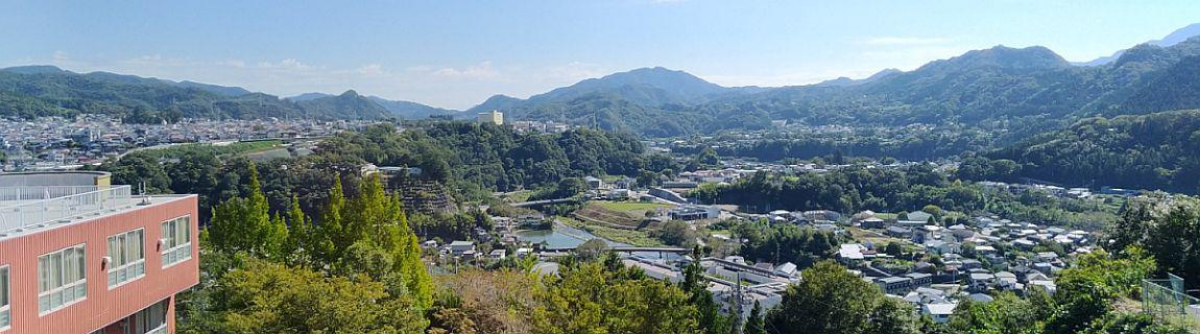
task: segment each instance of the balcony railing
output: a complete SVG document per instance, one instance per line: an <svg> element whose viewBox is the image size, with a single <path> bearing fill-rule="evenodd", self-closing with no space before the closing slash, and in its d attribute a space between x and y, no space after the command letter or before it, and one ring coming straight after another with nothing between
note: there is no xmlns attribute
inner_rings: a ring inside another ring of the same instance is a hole
<svg viewBox="0 0 1200 334"><path fill-rule="evenodd" d="M100 190L99 186L48 186L44 187L0 187L0 207L5 206L7 201L20 201L43 200L72 195Z"/></svg>
<svg viewBox="0 0 1200 334"><path fill-rule="evenodd" d="M15 190L6 190L0 187L0 198L12 198L6 201L0 201L0 235L47 227L54 224L65 223L71 220L100 214L106 211L115 211L120 208L128 207L136 203L129 186L113 186L102 189L79 187L39 187L40 191L29 188L15 188ZM35 195L40 192L41 196Z"/></svg>

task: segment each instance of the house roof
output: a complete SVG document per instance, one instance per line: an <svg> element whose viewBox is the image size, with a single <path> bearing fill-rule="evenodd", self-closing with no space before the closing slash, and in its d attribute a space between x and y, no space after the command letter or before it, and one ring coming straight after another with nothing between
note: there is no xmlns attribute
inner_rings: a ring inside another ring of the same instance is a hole
<svg viewBox="0 0 1200 334"><path fill-rule="evenodd" d="M958 304L952 303L939 303L937 304L927 304L922 307L930 314L935 315L952 315L954 310Z"/></svg>

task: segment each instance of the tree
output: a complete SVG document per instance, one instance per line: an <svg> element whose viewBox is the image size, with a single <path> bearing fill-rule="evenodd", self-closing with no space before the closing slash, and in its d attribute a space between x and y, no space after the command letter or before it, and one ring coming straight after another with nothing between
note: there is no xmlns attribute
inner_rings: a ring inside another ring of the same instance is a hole
<svg viewBox="0 0 1200 334"><path fill-rule="evenodd" d="M1181 198L1166 210L1155 210L1156 202L1130 202L1111 232L1112 246L1117 247L1137 246L1156 262L1159 276L1171 273L1184 278L1188 289L1200 287L1200 210L1198 204ZM1127 256L1119 251L1118 256Z"/></svg>
<svg viewBox="0 0 1200 334"><path fill-rule="evenodd" d="M903 253L903 249L901 245L897 242L891 242L884 247L884 253L893 256L899 256Z"/></svg>
<svg viewBox="0 0 1200 334"><path fill-rule="evenodd" d="M756 300L749 316L743 334L767 334L765 326L765 322L760 303Z"/></svg>
<svg viewBox="0 0 1200 334"><path fill-rule="evenodd" d="M654 233L662 242L668 245L683 246L692 241L694 234L691 225L683 221L672 220L665 223L661 226L659 230Z"/></svg>
<svg viewBox="0 0 1200 334"><path fill-rule="evenodd" d="M291 254L292 262L305 263L309 258L314 250L313 245L313 229L311 222L302 210L297 196L293 195L289 207L286 221L289 227L287 244L285 250Z"/></svg>
<svg viewBox="0 0 1200 334"><path fill-rule="evenodd" d="M1063 271L1056 280L1057 290L1055 295L1056 311L1052 317L1048 319L1045 326L1048 331L1056 333L1074 333L1094 326L1094 322L1099 321L1111 311L1113 301L1118 297L1130 294L1138 288L1141 280L1145 278L1155 270L1154 259L1147 257L1141 249L1131 248L1124 252L1123 258L1112 257L1107 252L1098 251L1085 255L1078 259L1076 266Z"/></svg>
<svg viewBox="0 0 1200 334"><path fill-rule="evenodd" d="M581 259L588 260L595 259L608 250L609 248L607 244L603 239L597 238L587 241L576 247L576 253Z"/></svg>
<svg viewBox="0 0 1200 334"><path fill-rule="evenodd" d="M146 192L150 194L164 193L170 190L171 180L161 163L153 157L147 154L131 153L112 163L106 163L99 169L112 172L112 184L125 184L134 186L134 192L140 191L143 185Z"/></svg>
<svg viewBox="0 0 1200 334"><path fill-rule="evenodd" d="M690 304L694 305L698 313L697 319L700 329L709 334L728 334L734 325L731 317L721 316L719 307L713 299L712 293L707 290L708 281L704 276L704 269L698 261L693 261L683 268L684 279L680 283L680 288L687 293ZM702 255L698 246L693 248L692 259L700 259Z"/></svg>
<svg viewBox="0 0 1200 334"><path fill-rule="evenodd" d="M716 151L710 147L708 147L701 151L699 155L697 156L695 161L702 165L709 166L714 166L719 164L719 158Z"/></svg>
<svg viewBox="0 0 1200 334"><path fill-rule="evenodd" d="M899 330L908 331L916 322L896 318L903 313L896 310L900 305L885 304L883 295L879 288L858 278L836 263L827 259L802 272L803 279L799 284L791 286L784 294L780 305L768 312L766 322L771 333L778 334L801 333L829 333L833 334L875 332L879 330Z"/></svg>
<svg viewBox="0 0 1200 334"><path fill-rule="evenodd" d="M879 300L879 302L871 312L869 317L869 322L866 329L863 333L870 334L920 334L918 327L919 322L910 304L906 301L886 297Z"/></svg>
<svg viewBox="0 0 1200 334"><path fill-rule="evenodd" d="M383 284L367 279L350 279L343 277L326 277L319 273L254 259L249 259L243 268L234 270L222 277L219 284L214 285L214 303L208 311L216 314L219 321L202 325L213 328L185 328L184 333L405 333L421 333L428 322L404 299L387 293Z"/></svg>
<svg viewBox="0 0 1200 334"><path fill-rule="evenodd" d="M657 173L649 170L641 169L637 175L636 180L638 187L642 188L646 188L656 186L660 184L660 175Z"/></svg>
<svg viewBox="0 0 1200 334"><path fill-rule="evenodd" d="M207 232L214 249L227 253L246 252L256 256L273 259L282 259L286 256L285 249L288 239L288 230L285 223L281 217L272 217L269 211L269 207L258 180L258 174L251 167L250 180L250 194L248 198L234 198L217 205L213 210L213 217Z"/></svg>
<svg viewBox="0 0 1200 334"><path fill-rule="evenodd" d="M431 318L431 325L428 334L476 334L475 324L466 313L461 310L455 309L439 308L432 313Z"/></svg>
<svg viewBox="0 0 1200 334"><path fill-rule="evenodd" d="M959 304L955 309L948 326L955 331L964 333L975 332L1011 333L1026 333L1039 328L1040 323L1044 318L1039 315L1045 311L1040 310L1031 300L1023 299L1011 293L1003 293L995 296L992 302L985 303L975 302L968 298L961 299Z"/></svg>
<svg viewBox="0 0 1200 334"><path fill-rule="evenodd" d="M599 262L587 262L574 266L560 267L559 277L548 277L545 282L545 289L536 293L540 304L534 308L532 318L533 334L597 333L637 333L654 334L697 333L696 308L688 303L688 297L682 290L665 282L646 278L641 272L619 266L615 268L607 268Z"/></svg>
<svg viewBox="0 0 1200 334"><path fill-rule="evenodd" d="M349 246L344 236L342 212L344 211L345 201L342 184L340 177L336 177L333 187L329 191L329 198L325 208L320 214L321 219L318 227L319 231L314 239L314 247L318 266L336 262L341 256L341 245Z"/></svg>

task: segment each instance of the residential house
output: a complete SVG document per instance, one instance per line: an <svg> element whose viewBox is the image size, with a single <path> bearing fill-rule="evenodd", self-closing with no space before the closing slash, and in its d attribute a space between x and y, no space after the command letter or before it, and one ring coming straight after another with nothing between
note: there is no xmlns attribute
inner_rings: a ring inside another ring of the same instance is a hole
<svg viewBox="0 0 1200 334"><path fill-rule="evenodd" d="M902 296L914 289L913 282L913 278L898 276L896 277L885 277L876 279L875 283L880 286L883 291L887 294Z"/></svg>

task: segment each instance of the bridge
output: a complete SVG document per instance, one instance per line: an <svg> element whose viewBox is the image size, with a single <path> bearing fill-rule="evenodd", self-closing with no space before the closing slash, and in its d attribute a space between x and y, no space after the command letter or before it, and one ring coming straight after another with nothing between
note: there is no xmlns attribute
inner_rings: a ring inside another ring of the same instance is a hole
<svg viewBox="0 0 1200 334"><path fill-rule="evenodd" d="M523 207L545 205L552 204L576 202L579 200L575 198L560 198L556 199L548 199L544 200L530 201L514 203L510 204L511 206L518 207Z"/></svg>

